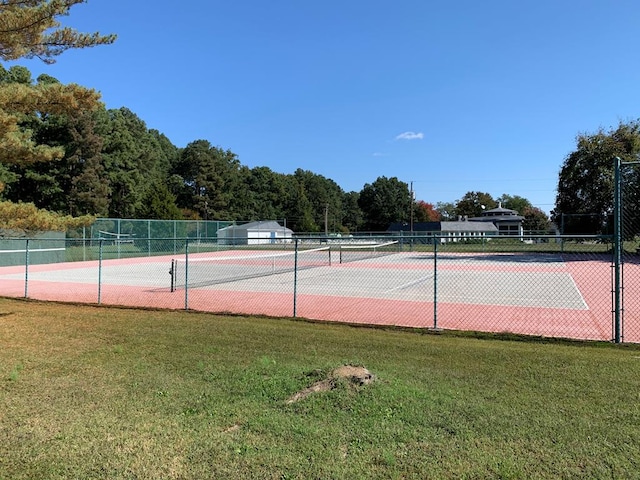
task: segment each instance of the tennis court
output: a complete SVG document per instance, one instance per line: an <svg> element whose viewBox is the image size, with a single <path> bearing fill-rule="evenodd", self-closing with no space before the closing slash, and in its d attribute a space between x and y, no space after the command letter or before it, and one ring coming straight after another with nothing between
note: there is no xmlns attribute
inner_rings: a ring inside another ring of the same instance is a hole
<svg viewBox="0 0 640 480"><path fill-rule="evenodd" d="M366 324L518 333L556 337L607 340L612 339L610 261L605 258L550 254L442 253L388 251L374 258L358 257L342 262L340 250L322 248L298 253L298 269L293 272L291 255L267 255L261 250L224 251L189 255L188 260L183 256L144 257L103 261L100 269L97 262L64 263L23 267L0 267L0 290L2 295L37 299L179 309L187 307L201 311L300 317L318 320ZM640 342L640 332L627 327L624 341ZM629 322L628 318L638 310L632 305L627 311L627 325L638 325L636 321Z"/></svg>

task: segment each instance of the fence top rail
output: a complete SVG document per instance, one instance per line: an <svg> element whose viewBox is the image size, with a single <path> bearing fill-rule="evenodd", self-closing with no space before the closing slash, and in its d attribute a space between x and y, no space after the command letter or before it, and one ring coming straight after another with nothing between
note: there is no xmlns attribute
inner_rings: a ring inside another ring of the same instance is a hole
<svg viewBox="0 0 640 480"><path fill-rule="evenodd" d="M382 235L345 235L341 236L329 235L294 235L290 237L282 237L270 238L262 236L247 236L227 237L213 236L196 238L188 236L145 237L134 234L117 234L110 237L79 237L45 238L33 236L0 236L0 241L19 241L31 240L55 242L61 241L74 242L93 242L121 240L136 241L171 241L200 242L204 240L219 242L234 240L255 240L280 242L311 241L353 242L362 241L372 242L378 240L388 241L393 240L403 241L413 238L462 238L472 240L525 240L529 239L576 240L598 240L611 241L615 235L573 234L533 234L511 235L504 234L478 235L472 235L455 232L404 232L404 234Z"/></svg>

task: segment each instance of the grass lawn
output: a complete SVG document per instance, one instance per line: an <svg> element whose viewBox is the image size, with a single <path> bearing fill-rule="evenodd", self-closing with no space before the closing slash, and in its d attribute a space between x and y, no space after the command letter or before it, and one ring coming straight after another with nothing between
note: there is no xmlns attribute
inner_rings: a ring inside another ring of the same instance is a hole
<svg viewBox="0 0 640 480"><path fill-rule="evenodd" d="M186 479L225 478L278 479L615 478L640 478L640 347L533 340L517 341L448 333L439 334L362 328L279 319L213 316L209 314L100 308L0 299L0 479ZM372 385L356 386L347 381L337 381L335 389L314 394L288 405L287 398L326 376L333 369L344 364L363 365L377 376Z"/></svg>

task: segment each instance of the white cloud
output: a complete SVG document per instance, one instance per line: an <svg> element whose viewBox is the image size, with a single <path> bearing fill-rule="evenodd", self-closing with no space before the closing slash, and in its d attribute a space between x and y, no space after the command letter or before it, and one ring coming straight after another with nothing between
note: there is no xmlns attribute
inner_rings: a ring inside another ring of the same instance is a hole
<svg viewBox="0 0 640 480"><path fill-rule="evenodd" d="M380 152L374 152L373 155L375 157L382 157L387 156L387 154Z"/></svg>
<svg viewBox="0 0 640 480"><path fill-rule="evenodd" d="M399 134L394 138L397 140L415 140L419 139L420 140L424 138L424 134L421 132L415 132L410 131Z"/></svg>

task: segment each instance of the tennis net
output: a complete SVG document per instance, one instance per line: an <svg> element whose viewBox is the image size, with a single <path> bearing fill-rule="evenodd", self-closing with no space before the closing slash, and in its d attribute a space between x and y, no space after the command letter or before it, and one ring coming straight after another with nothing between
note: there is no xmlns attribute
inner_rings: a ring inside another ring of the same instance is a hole
<svg viewBox="0 0 640 480"><path fill-rule="evenodd" d="M205 258L190 258L186 260L172 260L171 269L171 290L187 287L200 287L219 284L284 273L300 270L331 265L331 252L329 246L319 248L295 251L266 254L244 255L213 256Z"/></svg>
<svg viewBox="0 0 640 480"><path fill-rule="evenodd" d="M376 244L354 245L340 245L339 253L340 263L344 263L358 261L394 254L400 252L400 246L398 241L391 241L386 243Z"/></svg>

